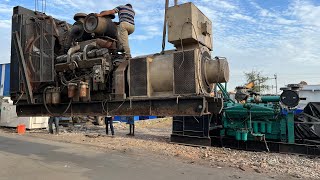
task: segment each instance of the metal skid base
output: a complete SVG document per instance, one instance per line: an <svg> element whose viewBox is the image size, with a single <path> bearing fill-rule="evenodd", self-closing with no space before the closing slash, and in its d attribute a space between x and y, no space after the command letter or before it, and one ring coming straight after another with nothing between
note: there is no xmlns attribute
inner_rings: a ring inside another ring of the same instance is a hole
<svg viewBox="0 0 320 180"><path fill-rule="evenodd" d="M280 142L267 141L267 145L269 149L270 152L280 153L293 154L298 154L315 156L319 156L320 154L320 147L319 145L299 144L291 144ZM261 141L239 141L231 138L223 137L211 137L212 146L221 147L223 147L235 149L253 151L267 151L267 148L265 142Z"/></svg>
<svg viewBox="0 0 320 180"><path fill-rule="evenodd" d="M250 151L261 152L266 152L267 148L265 142L257 141L240 141L233 139L229 138L213 137L207 138L195 137L181 136L173 134L171 136L171 142L181 144L195 146L211 146L229 148L233 149ZM293 154L303 155L316 156L320 156L320 145L298 144L291 144L279 142L266 141L270 152L276 153Z"/></svg>
<svg viewBox="0 0 320 180"><path fill-rule="evenodd" d="M239 141L234 138L226 136L219 136L219 129L210 130L210 114L205 116L181 116L173 117L172 131L171 138L171 142L181 144L195 146L211 146L222 147L241 150L254 151L268 151L277 153L296 154L315 156L320 156L320 145L312 142L308 143L297 143L292 144L280 142L270 141Z"/></svg>
<svg viewBox="0 0 320 180"><path fill-rule="evenodd" d="M171 142L188 145L197 146L211 146L211 140L209 136L209 121L210 115L205 115L207 116L187 116L173 117L172 129Z"/></svg>
<svg viewBox="0 0 320 180"><path fill-rule="evenodd" d="M172 134L170 140L173 143L181 144L185 145L198 146L211 146L211 139L206 137L192 137L176 135Z"/></svg>

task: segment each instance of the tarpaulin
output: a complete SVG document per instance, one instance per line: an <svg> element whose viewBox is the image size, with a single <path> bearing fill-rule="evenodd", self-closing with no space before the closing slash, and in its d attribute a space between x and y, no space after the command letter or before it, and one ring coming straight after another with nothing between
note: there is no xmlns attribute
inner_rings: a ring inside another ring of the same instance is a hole
<svg viewBox="0 0 320 180"><path fill-rule="evenodd" d="M295 138L298 139L306 141L310 141L310 142L315 140L320 142L320 102L310 102L312 103L308 103L306 107L304 108L303 112L298 115L295 116Z"/></svg>

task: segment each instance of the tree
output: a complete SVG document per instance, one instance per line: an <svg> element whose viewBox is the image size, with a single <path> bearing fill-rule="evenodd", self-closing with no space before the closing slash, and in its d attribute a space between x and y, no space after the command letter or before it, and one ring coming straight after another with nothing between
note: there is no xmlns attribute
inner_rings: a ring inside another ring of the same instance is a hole
<svg viewBox="0 0 320 180"><path fill-rule="evenodd" d="M245 76L247 80L247 82L254 82L255 86L251 89L255 92L263 92L267 90L269 90L270 87L264 83L266 83L266 82L269 78L262 75L263 74L259 71L253 70L250 72L244 72Z"/></svg>
<svg viewBox="0 0 320 180"><path fill-rule="evenodd" d="M305 81L301 81L299 84L303 86L306 85L307 85L309 84Z"/></svg>

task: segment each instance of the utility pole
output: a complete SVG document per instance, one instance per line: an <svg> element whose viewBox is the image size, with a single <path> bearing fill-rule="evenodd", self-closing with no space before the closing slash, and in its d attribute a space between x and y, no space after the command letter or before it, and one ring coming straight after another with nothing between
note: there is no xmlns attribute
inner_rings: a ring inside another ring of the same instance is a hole
<svg viewBox="0 0 320 180"><path fill-rule="evenodd" d="M260 94L261 92L261 86L259 73L257 77L258 81L258 88Z"/></svg>
<svg viewBox="0 0 320 180"><path fill-rule="evenodd" d="M278 90L278 86L277 83L278 85L277 80L277 74L274 74L275 84L276 82L276 95L278 95L278 91L277 90Z"/></svg>

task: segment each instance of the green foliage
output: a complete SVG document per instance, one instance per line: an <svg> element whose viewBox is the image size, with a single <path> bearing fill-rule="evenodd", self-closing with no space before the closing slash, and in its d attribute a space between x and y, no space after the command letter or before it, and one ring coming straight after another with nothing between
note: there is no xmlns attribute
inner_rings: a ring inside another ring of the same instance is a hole
<svg viewBox="0 0 320 180"><path fill-rule="evenodd" d="M264 83L266 83L266 82L269 78L265 76L264 77L260 71L253 70L250 72L244 72L246 78L248 83L250 82L254 82L255 86L251 89L255 92L263 92L269 90L270 87Z"/></svg>

